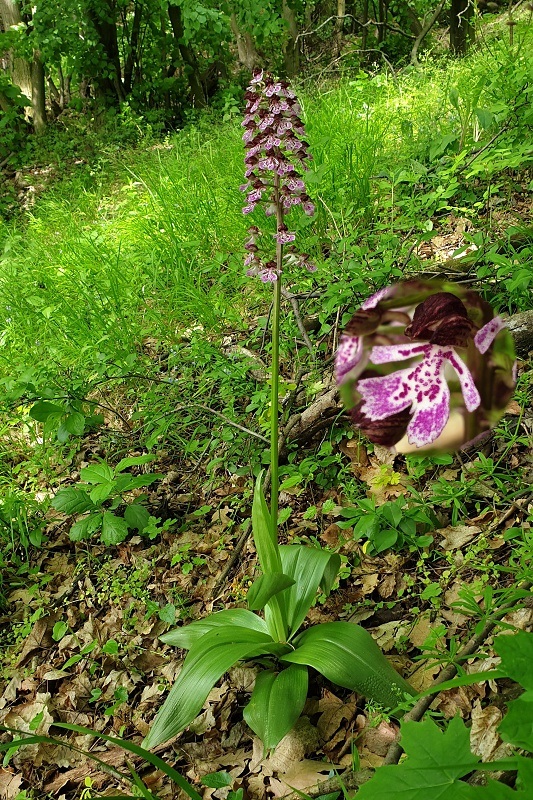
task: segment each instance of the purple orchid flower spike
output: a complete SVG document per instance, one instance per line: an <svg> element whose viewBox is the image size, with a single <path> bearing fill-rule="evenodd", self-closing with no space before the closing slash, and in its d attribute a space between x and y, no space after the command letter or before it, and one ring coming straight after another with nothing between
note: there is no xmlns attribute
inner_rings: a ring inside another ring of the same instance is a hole
<svg viewBox="0 0 533 800"><path fill-rule="evenodd" d="M424 448L459 446L483 433L498 421L513 392L515 379L513 375L514 353L512 339L500 317L495 317L490 306L477 295L458 286L433 282L411 281L381 290L368 299L350 321L341 339L336 356L336 378L354 424L373 441L403 452ZM408 362L407 368L399 368L400 362Z"/></svg>
<svg viewBox="0 0 533 800"><path fill-rule="evenodd" d="M240 188L246 195L246 203L243 208L243 214L252 214L258 206L262 206L266 216L276 216L277 225L274 237L276 245L285 246L295 241L296 233L289 230L282 218L295 206L300 206L304 214L311 216L315 213L315 206L307 193L302 175L311 159L300 107L292 90L286 81L278 80L264 70L256 70L245 95L246 107L242 126L244 130L242 138L245 145L245 173L246 181ZM281 274L281 262L274 268L268 263L263 263L255 240L251 243L257 248L253 251L248 242L245 246L248 251L245 261L248 276L256 276L265 283L276 282ZM304 267L312 273L316 268L311 262L308 254L286 259L286 263Z"/></svg>

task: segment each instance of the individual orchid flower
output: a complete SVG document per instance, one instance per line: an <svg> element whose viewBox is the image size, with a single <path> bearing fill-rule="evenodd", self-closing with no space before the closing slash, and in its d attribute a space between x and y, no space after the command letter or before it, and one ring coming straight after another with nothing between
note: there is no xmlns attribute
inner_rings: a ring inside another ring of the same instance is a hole
<svg viewBox="0 0 533 800"><path fill-rule="evenodd" d="M411 281L382 289L367 300L359 311L354 314L340 340L335 366L336 378L355 425L373 441L402 451L420 447L439 446L439 439L450 426L453 411L453 422L460 434L453 433L460 445L491 427L503 412L514 388L513 368L514 354L511 338L502 319L494 316L491 307L477 295L458 286L433 282ZM394 365L403 361L410 362L406 368L400 370Z"/></svg>

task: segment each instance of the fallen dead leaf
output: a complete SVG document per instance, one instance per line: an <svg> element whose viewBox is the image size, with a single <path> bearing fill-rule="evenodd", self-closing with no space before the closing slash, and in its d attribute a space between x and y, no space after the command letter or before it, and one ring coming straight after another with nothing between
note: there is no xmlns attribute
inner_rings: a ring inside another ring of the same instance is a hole
<svg viewBox="0 0 533 800"><path fill-rule="evenodd" d="M502 742L497 730L498 726L502 719L502 712L495 706L487 706L483 709L479 698L474 704L471 715L470 745L472 753L481 757L482 761L489 762L510 755L512 748Z"/></svg>
<svg viewBox="0 0 533 800"><path fill-rule="evenodd" d="M22 774L14 774L12 770L0 768L0 800L14 800L19 793L20 785L22 781Z"/></svg>
<svg viewBox="0 0 533 800"><path fill-rule="evenodd" d="M278 779L274 778L270 778L270 784L274 797L282 797L287 794L288 789L292 789L300 791L314 787L319 783L327 779L329 773L335 766L322 762L305 759L295 765L290 770L283 774L278 774Z"/></svg>
<svg viewBox="0 0 533 800"><path fill-rule="evenodd" d="M356 709L356 700L346 703L331 692L326 690L323 697L319 701L318 707L321 714L317 722L317 728L322 742L329 742L341 725L343 720L350 721L354 716Z"/></svg>
<svg viewBox="0 0 533 800"><path fill-rule="evenodd" d="M394 620L371 629L370 632L375 641L384 652L387 652L395 646L399 638L405 636L407 637L409 632L409 624L401 620Z"/></svg>
<svg viewBox="0 0 533 800"><path fill-rule="evenodd" d="M477 526L461 525L457 525L440 529L435 532L442 536L441 545L445 551L459 549L472 540L477 534L481 533L481 529Z"/></svg>

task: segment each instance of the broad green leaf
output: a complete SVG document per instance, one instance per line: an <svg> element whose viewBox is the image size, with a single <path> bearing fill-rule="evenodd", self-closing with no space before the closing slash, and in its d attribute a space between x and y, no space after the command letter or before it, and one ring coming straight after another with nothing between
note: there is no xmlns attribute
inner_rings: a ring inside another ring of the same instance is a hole
<svg viewBox="0 0 533 800"><path fill-rule="evenodd" d="M470 752L470 743L469 732L461 718L455 717L443 733L431 719L420 722L407 722L401 726L401 743L408 757L399 765L380 767L371 780L360 788L357 794L358 800L449 800L467 800L469 787L458 780L476 768L480 759Z"/></svg>
<svg viewBox="0 0 533 800"><path fill-rule="evenodd" d="M115 480L116 491L120 493L134 489L148 486L164 477L163 474L155 473L146 474L146 475L133 476L128 473L125 473L118 476Z"/></svg>
<svg viewBox="0 0 533 800"><path fill-rule="evenodd" d="M216 628L205 633L191 648L186 658L181 671L165 702L155 718L150 731L143 744L147 748L152 748L166 741L184 729L199 713L210 691L224 673L241 659L269 653L273 640L270 635L246 628L234 625L229 627Z"/></svg>
<svg viewBox="0 0 533 800"><path fill-rule="evenodd" d="M69 537L72 541L79 541L88 538L100 528L102 523L102 513L96 513L86 516L77 522L70 528Z"/></svg>
<svg viewBox="0 0 533 800"><path fill-rule="evenodd" d="M294 640L295 650L280 659L285 662L304 664L314 668L333 683L358 692L392 710L404 699L404 694L415 695L414 689L394 670L368 632L361 627L348 622L333 622L311 627Z"/></svg>
<svg viewBox="0 0 533 800"><path fill-rule="evenodd" d="M124 518L129 528L132 528L142 532L149 522L150 515L148 510L142 505L134 502L127 507L124 513Z"/></svg>
<svg viewBox="0 0 533 800"><path fill-rule="evenodd" d="M85 428L85 416L78 412L72 412L66 419L64 423L65 428L68 433L74 435L79 436L83 435Z"/></svg>
<svg viewBox="0 0 533 800"><path fill-rule="evenodd" d="M248 607L253 611L257 611L263 609L267 602L275 595L291 586L295 583L294 579L282 573L268 573L270 574L260 576L252 585L248 591L247 596Z"/></svg>
<svg viewBox="0 0 533 800"><path fill-rule="evenodd" d="M300 715L306 700L308 687L308 668L293 664L277 674L271 671L263 671L258 675L250 701L244 710L243 715L246 722L263 743L265 750L269 750L276 747L284 736L291 730Z"/></svg>
<svg viewBox="0 0 533 800"><path fill-rule="evenodd" d="M145 455L134 457L127 457L119 461L115 468L115 473L119 473L133 466L140 466L150 462L155 459L155 455L151 454L145 454Z"/></svg>
<svg viewBox="0 0 533 800"><path fill-rule="evenodd" d="M279 547L283 573L296 581L283 596L283 601L287 609L287 617L290 637L294 636L307 614L316 597L317 589L322 583L325 590L329 590L340 566L340 556L315 548L297 545L285 545Z"/></svg>
<svg viewBox="0 0 533 800"><path fill-rule="evenodd" d="M116 545L123 541L128 535L128 527L126 521L122 518L117 517L113 513L108 511L103 514L101 541L107 544Z"/></svg>
<svg viewBox="0 0 533 800"><path fill-rule="evenodd" d="M254 630L268 636L268 629L264 620L250 610L238 608L236 609L226 609L215 613L207 617L163 634L160 638L162 642L185 649L190 649L207 632L217 628L237 626Z"/></svg>
<svg viewBox="0 0 533 800"><path fill-rule="evenodd" d="M200 782L205 786L212 788L223 788L227 786L231 786L235 779L228 773L224 771L220 771L218 772L210 773L202 777Z"/></svg>
<svg viewBox="0 0 533 800"><path fill-rule="evenodd" d="M95 508L89 496L84 490L73 487L69 487L64 489L59 490L53 499L51 504L53 508L67 515L80 514Z"/></svg>
<svg viewBox="0 0 533 800"><path fill-rule="evenodd" d="M64 412L64 408L48 401L42 400L44 401L39 401L32 406L29 413L30 417L40 422L45 423L50 416L57 415L62 415Z"/></svg>
<svg viewBox="0 0 533 800"><path fill-rule="evenodd" d="M487 109L477 108L473 110L475 114L478 119L480 125L483 130L490 128L494 121L494 113Z"/></svg>
<svg viewBox="0 0 533 800"><path fill-rule="evenodd" d="M498 730L503 740L511 743L516 746L524 749L533 752L533 690L528 690L517 699L509 703L507 713L499 726Z"/></svg>
<svg viewBox="0 0 533 800"><path fill-rule="evenodd" d="M100 462L80 470L80 479L91 484L98 484L107 483L114 480L114 473L111 467L106 462Z"/></svg>
<svg viewBox="0 0 533 800"><path fill-rule="evenodd" d="M486 785L480 786L472 786L466 783L453 784L459 789L459 793L453 796L453 800L526 800L526 795L522 792L519 793L500 782L492 779L488 779Z"/></svg>
<svg viewBox="0 0 533 800"><path fill-rule="evenodd" d="M90 491L89 496L92 501L95 505L99 506L114 493L116 487L114 481L99 483Z"/></svg>
<svg viewBox="0 0 533 800"><path fill-rule="evenodd" d="M533 690L533 635L524 631L519 631L515 634L499 636L494 640L494 648L501 657L501 664L498 669L503 672L526 689Z"/></svg>

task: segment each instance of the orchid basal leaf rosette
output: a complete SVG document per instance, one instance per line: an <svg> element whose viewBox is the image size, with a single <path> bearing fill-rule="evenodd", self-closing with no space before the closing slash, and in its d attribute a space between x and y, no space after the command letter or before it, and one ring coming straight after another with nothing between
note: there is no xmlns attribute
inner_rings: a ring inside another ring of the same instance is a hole
<svg viewBox="0 0 533 800"><path fill-rule="evenodd" d="M355 426L373 442L404 453L420 450L453 450L475 440L498 423L514 391L516 372L513 340L503 321L477 293L449 282L412 280L382 289L367 299L350 320L341 338L336 357L335 370L343 401Z"/></svg>

